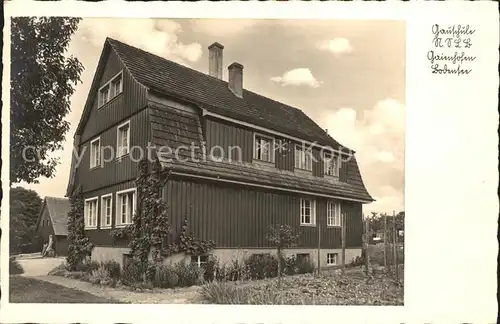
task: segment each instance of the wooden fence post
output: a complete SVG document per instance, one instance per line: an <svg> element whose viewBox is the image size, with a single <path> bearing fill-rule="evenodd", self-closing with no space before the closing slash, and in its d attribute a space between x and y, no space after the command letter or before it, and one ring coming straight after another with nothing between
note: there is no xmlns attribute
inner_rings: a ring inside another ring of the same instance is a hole
<svg viewBox="0 0 500 324"><path fill-rule="evenodd" d="M383 214L384 220L384 270L386 271L388 270L387 257L387 214L385 213Z"/></svg>
<svg viewBox="0 0 500 324"><path fill-rule="evenodd" d="M346 233L346 228L345 224L346 220L346 216L344 212L342 212L341 215L342 220L341 227L342 248L342 272L346 271L345 270L345 257L346 241L346 237L345 239Z"/></svg>
<svg viewBox="0 0 500 324"><path fill-rule="evenodd" d="M365 221L365 259L366 273L369 274L369 266L370 264L368 248L369 250L369 244L370 232L369 221L367 218Z"/></svg>
<svg viewBox="0 0 500 324"><path fill-rule="evenodd" d="M393 235L393 263L395 267L395 272L396 278L398 274L397 263L397 253L396 240L397 238L395 222L395 211L393 211L393 216L392 220L393 224L392 223Z"/></svg>
<svg viewBox="0 0 500 324"><path fill-rule="evenodd" d="M321 243L321 221L318 221L318 244L317 251L318 249L317 262L317 273L318 277L320 276L321 260L321 252L320 254L321 248L320 249Z"/></svg>

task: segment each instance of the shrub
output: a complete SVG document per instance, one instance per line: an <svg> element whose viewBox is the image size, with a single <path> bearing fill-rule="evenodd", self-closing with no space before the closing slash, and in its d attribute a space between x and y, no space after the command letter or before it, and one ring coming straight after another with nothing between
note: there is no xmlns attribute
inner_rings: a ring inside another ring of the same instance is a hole
<svg viewBox="0 0 500 324"><path fill-rule="evenodd" d="M166 288L172 288L176 287L179 283L179 277L175 270L172 266L166 265L159 265L155 270L155 274L153 284L155 287Z"/></svg>
<svg viewBox="0 0 500 324"><path fill-rule="evenodd" d="M245 259L245 264L248 268L250 278L255 280L256 279L272 278L277 276L278 272L278 263L277 258L269 254L252 254L246 261Z"/></svg>
<svg viewBox="0 0 500 324"><path fill-rule="evenodd" d="M206 284L202 287L201 292L202 296L210 303L217 304L257 304L262 305L279 304L283 304L283 299L278 295L277 291L272 289L260 290L256 290L249 287L238 287L231 283L227 282L219 282L215 281Z"/></svg>
<svg viewBox="0 0 500 324"><path fill-rule="evenodd" d="M10 257L9 260L9 273L12 275L24 274L24 270L20 263L14 258L16 257Z"/></svg>
<svg viewBox="0 0 500 324"><path fill-rule="evenodd" d="M87 261L84 261L77 263L74 270L77 271L83 272L92 273L92 271L96 270L100 267L100 263L95 261L91 261L85 262Z"/></svg>
<svg viewBox="0 0 500 324"><path fill-rule="evenodd" d="M247 279L245 275L246 275L247 271L246 270L246 265L237 259L233 260L231 260L231 262L225 268L225 280L230 281L236 281L244 279Z"/></svg>
<svg viewBox="0 0 500 324"><path fill-rule="evenodd" d="M187 287L199 284L202 280L203 276L203 268L198 267L196 264L192 263L186 265L184 262L178 262L174 267L175 271L178 276L179 280L179 286L183 287Z"/></svg>
<svg viewBox="0 0 500 324"><path fill-rule="evenodd" d="M48 275L59 276L66 276L64 275L68 272L68 268L66 264L65 263L61 263L61 264L57 266L53 269L50 271L49 271Z"/></svg>
<svg viewBox="0 0 500 324"><path fill-rule="evenodd" d="M296 259L295 255L291 255L291 256L282 258L282 274L291 275L295 274L297 271L297 264L298 260Z"/></svg>
<svg viewBox="0 0 500 324"><path fill-rule="evenodd" d="M361 256L357 256L353 259L352 259L350 263L345 266L349 268L365 265L365 259L364 254L363 252Z"/></svg>
<svg viewBox="0 0 500 324"><path fill-rule="evenodd" d="M113 260L109 260L107 261L101 262L101 266L105 268L108 272L111 278L115 279L119 279L121 276L121 267L119 263Z"/></svg>
<svg viewBox="0 0 500 324"><path fill-rule="evenodd" d="M203 264L204 275L204 279L206 282L210 282L216 279L217 274L220 270L219 265L219 260L214 256L210 255L208 258L207 262Z"/></svg>
<svg viewBox="0 0 500 324"><path fill-rule="evenodd" d="M92 284L96 284L107 285L111 284L112 280L111 275L110 277L108 270L103 266L101 266L97 269L92 271L90 277L90 281Z"/></svg>

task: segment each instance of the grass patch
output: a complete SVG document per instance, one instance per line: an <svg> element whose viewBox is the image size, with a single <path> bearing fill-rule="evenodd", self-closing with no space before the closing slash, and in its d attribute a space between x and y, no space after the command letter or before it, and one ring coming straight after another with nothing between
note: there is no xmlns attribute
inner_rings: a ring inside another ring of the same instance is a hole
<svg viewBox="0 0 500 324"><path fill-rule="evenodd" d="M311 275L301 275L289 277L285 277L280 288L278 288L276 279L258 281L252 282L248 285L236 285L231 282L214 282L204 285L201 292L203 297L210 303L219 304L288 305L403 305L403 284L385 275L377 276L369 280L360 272L342 275L325 275L318 278Z"/></svg>
<svg viewBox="0 0 500 324"><path fill-rule="evenodd" d="M12 257L9 258L9 273L12 275L24 274L24 270L20 263L16 260L16 258L12 256Z"/></svg>
<svg viewBox="0 0 500 324"><path fill-rule="evenodd" d="M95 296L91 294L59 285L38 280L19 276L10 276L10 302L13 303L119 303L118 301Z"/></svg>

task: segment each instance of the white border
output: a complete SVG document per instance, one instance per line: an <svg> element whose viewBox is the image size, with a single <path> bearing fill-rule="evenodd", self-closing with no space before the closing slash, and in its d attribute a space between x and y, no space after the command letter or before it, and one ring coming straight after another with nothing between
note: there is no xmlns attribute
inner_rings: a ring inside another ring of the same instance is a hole
<svg viewBox="0 0 500 324"><path fill-rule="evenodd" d="M9 17L13 15L109 17L132 16L138 17L205 18L400 19L407 20L407 115L405 207L407 212L406 231L405 307L358 306L352 307L205 305L78 305L56 304L7 304L7 298L2 298L0 316L2 322L110 322L155 323L166 314L177 322L235 323L315 323L332 317L346 323L425 323L492 323L496 322L496 275L498 200L497 192L498 178L498 110L498 4L490 1L398 2L197 2L132 3L111 1L101 3L10 1L4 3L5 13L4 33L7 40L10 34ZM476 54L479 58L473 75L469 78L456 79L429 75L425 56L429 43L429 26L434 23L471 23L478 31ZM1 211L3 233L1 241L2 292L8 292L8 237L4 229L9 228L8 185L9 110L2 109L2 182L4 186ZM4 66L3 89L9 89L10 71L8 64ZM8 62L9 42L4 42L4 61ZM1 96L4 103L9 103L9 93L5 90ZM194 318L185 314L198 314Z"/></svg>

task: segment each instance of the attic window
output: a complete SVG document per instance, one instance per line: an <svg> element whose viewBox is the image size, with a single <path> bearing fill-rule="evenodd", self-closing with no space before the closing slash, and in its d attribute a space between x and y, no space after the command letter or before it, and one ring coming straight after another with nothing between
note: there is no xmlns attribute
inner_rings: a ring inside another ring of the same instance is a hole
<svg viewBox="0 0 500 324"><path fill-rule="evenodd" d="M301 146L302 145L295 145L295 168L310 171L312 171L312 150Z"/></svg>
<svg viewBox="0 0 500 324"><path fill-rule="evenodd" d="M324 161L324 174L327 176L339 177L339 166L340 165L338 156L333 155L331 152L325 152L323 153Z"/></svg>
<svg viewBox="0 0 500 324"><path fill-rule="evenodd" d="M98 98L99 107L101 107L110 101L118 95L123 92L123 88L122 71L121 71L112 78L112 79L102 86L99 90L99 100Z"/></svg>
<svg viewBox="0 0 500 324"><path fill-rule="evenodd" d="M254 159L263 161L268 162L274 162L274 138L258 134L254 134Z"/></svg>

